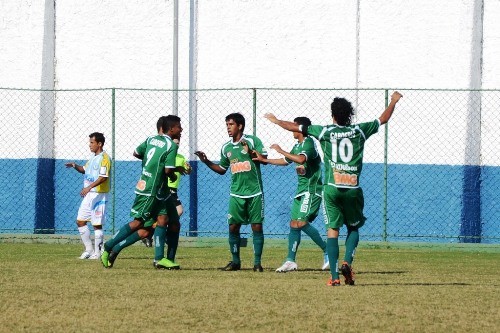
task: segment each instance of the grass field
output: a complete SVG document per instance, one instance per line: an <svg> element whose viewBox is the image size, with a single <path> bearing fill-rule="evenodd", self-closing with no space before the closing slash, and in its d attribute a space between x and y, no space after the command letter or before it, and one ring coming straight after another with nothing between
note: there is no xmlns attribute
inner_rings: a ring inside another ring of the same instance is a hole
<svg viewBox="0 0 500 333"><path fill-rule="evenodd" d="M404 246L373 243L359 246L354 267L357 274L356 286L326 287L328 273L319 270L322 260L319 250L310 246L301 247L298 257L299 271L279 275L273 271L282 263L286 249L282 247L266 247L263 260L264 273L253 273L251 247L242 248L243 271L223 272L216 269L228 263L229 251L225 246L208 248L180 247L177 260L183 268L178 271L154 270L151 263L152 250L141 246L132 246L120 254L113 269L104 269L98 261L78 260L82 246L73 244L34 244L0 243L0 332L286 332L498 332L500 328L500 252L498 247L463 246L458 247Z"/></svg>

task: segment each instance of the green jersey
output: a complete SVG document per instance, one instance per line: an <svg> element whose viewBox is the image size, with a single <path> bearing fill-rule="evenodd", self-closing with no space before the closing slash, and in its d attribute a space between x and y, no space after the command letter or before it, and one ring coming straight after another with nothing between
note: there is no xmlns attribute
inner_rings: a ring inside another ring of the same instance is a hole
<svg viewBox="0 0 500 333"><path fill-rule="evenodd" d="M318 139L324 154L325 164L325 177L324 184L335 186L341 188L355 188L359 187L359 178L362 170L364 146L367 139L373 134L377 132L380 126L380 122L377 118L375 121L345 126L340 126L335 124L326 126L314 125L307 126L307 134Z"/></svg>
<svg viewBox="0 0 500 333"><path fill-rule="evenodd" d="M137 155L142 156L142 169L141 176L136 186L135 193L139 195L151 196L154 195L160 196L164 192L169 194L166 184L166 178L165 169L171 168L175 168L175 158L178 146L167 135L158 135L149 137L135 149Z"/></svg>
<svg viewBox="0 0 500 333"><path fill-rule="evenodd" d="M295 144L290 153L296 155L303 155L307 158L304 164L295 163L296 170L298 177L298 184L295 198L302 196L306 193L315 194L319 194L322 192L321 169L321 158L316 148L316 145L311 137L305 137L303 141ZM290 163L294 162L285 157L286 162Z"/></svg>
<svg viewBox="0 0 500 333"><path fill-rule="evenodd" d="M241 143L241 140L245 140L250 151L255 150L264 155L268 154L260 139L255 136L249 135L243 135L239 142L234 142L230 141L223 145L221 150L220 167L226 169L230 168L232 173L230 195L235 197L246 198L254 197L263 193L262 180L260 167L260 163L253 161L249 153L247 153L244 147Z"/></svg>

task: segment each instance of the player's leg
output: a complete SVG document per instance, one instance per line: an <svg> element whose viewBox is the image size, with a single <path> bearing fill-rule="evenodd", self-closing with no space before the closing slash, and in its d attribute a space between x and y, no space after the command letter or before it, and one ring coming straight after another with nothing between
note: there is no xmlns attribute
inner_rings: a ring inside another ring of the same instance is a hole
<svg viewBox="0 0 500 333"><path fill-rule="evenodd" d="M176 196L171 196L167 201L167 209L168 219L167 238L167 258L175 263L175 258L178 246L179 241L180 229L180 222L179 218L177 202Z"/></svg>
<svg viewBox="0 0 500 333"><path fill-rule="evenodd" d="M321 236L318 230L312 225L310 223L317 217L321 203L322 198L319 195L313 194L308 197L304 196L301 203L299 211L301 213L296 217L301 223L297 226L305 233L321 248L323 255L323 262L322 269L324 270L329 268L329 261L328 256L326 252L326 243Z"/></svg>
<svg viewBox="0 0 500 333"><path fill-rule="evenodd" d="M261 263L262 256L264 244L263 221L264 223L264 198L263 194L247 199L248 203L247 207L248 213L248 219L251 223L253 241L254 259L254 264L253 271L263 272L263 269Z"/></svg>
<svg viewBox="0 0 500 333"><path fill-rule="evenodd" d="M343 225L344 217L340 205L339 197L341 195L336 187L332 186L325 186L323 193L323 207L325 222L327 230L327 253L329 258L331 278L328 282L328 285L332 286L336 286L340 285L338 266L339 248L338 240L340 227Z"/></svg>
<svg viewBox="0 0 500 333"><path fill-rule="evenodd" d="M82 242L84 246L84 252L81 254L80 259L88 259L93 253L93 247L91 238L90 234L90 230L88 227L87 222L91 220L91 213L92 193L88 193L83 199L80 205L77 216L76 222L79 234Z"/></svg>
<svg viewBox="0 0 500 333"><path fill-rule="evenodd" d="M104 250L103 245L104 239L104 235L103 226L105 226L107 201L108 193L98 193L94 199L92 203L91 223L94 229L94 249L93 254L89 259L98 259L101 255Z"/></svg>
<svg viewBox="0 0 500 333"><path fill-rule="evenodd" d="M345 279L345 284L354 285L355 280L352 265L354 258L355 252L359 242L359 230L364 224L366 219L363 214L364 200L363 192L361 188L358 188L347 191L345 199L347 203L345 206L345 216L346 218L345 222L348 232L345 243L346 251L344 256L344 260L341 267L341 271Z"/></svg>
<svg viewBox="0 0 500 333"><path fill-rule="evenodd" d="M282 266L278 267L275 272L281 273L283 272L294 271L298 269L296 262L296 253L300 244L301 240L301 228L304 224L297 220L300 213L300 209L301 197L297 198L294 198L292 205L291 212L290 230L288 236L288 250L286 259Z"/></svg>
<svg viewBox="0 0 500 333"><path fill-rule="evenodd" d="M247 220L247 216L245 214L245 200L241 198L230 196L229 200L228 217L228 223L229 227L228 240L230 251L232 258L230 262L222 269L228 271L241 270L240 248L241 242L240 232L241 224Z"/></svg>

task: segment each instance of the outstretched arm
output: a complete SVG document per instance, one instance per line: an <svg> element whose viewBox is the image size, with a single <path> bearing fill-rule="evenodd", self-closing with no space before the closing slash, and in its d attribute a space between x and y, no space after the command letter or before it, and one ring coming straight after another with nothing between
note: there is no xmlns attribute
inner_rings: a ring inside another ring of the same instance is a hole
<svg viewBox="0 0 500 333"><path fill-rule="evenodd" d="M296 123L277 119L274 114L270 113L265 113L264 117L273 123L276 124L286 130L293 132L298 132L300 133L301 131L299 127Z"/></svg>
<svg viewBox="0 0 500 333"><path fill-rule="evenodd" d="M85 172L85 169L81 166L77 164L74 162L67 162L69 163L65 163L66 168L74 168L78 172L82 174L86 173Z"/></svg>
<svg viewBox="0 0 500 333"><path fill-rule="evenodd" d="M394 111L395 107L397 103L403 95L401 94L397 91L395 91L391 96L391 100L389 105L379 118L381 125L382 125L388 122L392 115Z"/></svg>
<svg viewBox="0 0 500 333"><path fill-rule="evenodd" d="M276 159L269 159L260 154L258 151L254 150L253 153L255 157L252 158L253 161L257 161L262 163L265 164L270 164L274 165L285 166L289 164L289 163L286 162L284 158Z"/></svg>
<svg viewBox="0 0 500 333"><path fill-rule="evenodd" d="M201 151L196 151L194 154L199 157L201 161L205 164L212 170L217 173L221 175L223 175L225 174L227 170L214 163L209 160L208 159L205 153Z"/></svg>
<svg viewBox="0 0 500 333"><path fill-rule="evenodd" d="M292 154L282 149L279 145L275 144L272 144L270 148L275 150L290 160L296 163L300 164L304 164L306 161L306 156L301 154L300 155L294 154Z"/></svg>

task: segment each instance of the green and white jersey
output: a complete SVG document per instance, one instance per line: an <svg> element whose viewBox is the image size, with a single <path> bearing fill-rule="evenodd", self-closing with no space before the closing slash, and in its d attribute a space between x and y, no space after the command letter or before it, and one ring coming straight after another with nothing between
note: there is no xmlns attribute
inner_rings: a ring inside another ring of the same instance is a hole
<svg viewBox="0 0 500 333"><path fill-rule="evenodd" d="M332 185L341 188L355 188L359 187L359 178L362 170L363 160L364 145L367 139L373 134L377 132L380 126L380 122L378 118L374 121L346 126L340 126L335 124L326 126L314 125L310 125L307 129L307 134L312 136L318 139L324 154L325 166L325 176L324 185Z"/></svg>
<svg viewBox="0 0 500 333"><path fill-rule="evenodd" d="M260 163L255 163L246 151L241 143L242 139L246 141L250 151L255 150L264 155L268 154L260 139L252 135L243 135L239 142L234 142L230 141L223 145L221 150L220 167L226 169L230 168L232 174L230 194L232 196L243 198L248 198L256 196L263 193L262 180L260 167Z"/></svg>
<svg viewBox="0 0 500 333"><path fill-rule="evenodd" d="M175 168L175 158L177 154L177 150L178 146L167 135L158 135L149 137L135 149L136 154L142 156L142 169L141 176L136 186L135 190L135 194L148 196L157 195L159 198L163 192L169 195L169 191L167 191L165 169L171 168ZM165 191L161 189L165 187Z"/></svg>
<svg viewBox="0 0 500 333"><path fill-rule="evenodd" d="M316 147L314 140L310 137L305 137L302 143L297 142L289 153L296 155L303 155L307 158L304 164L295 163L295 166L298 177L298 184L295 198L299 197L307 193L320 195L322 191L321 170L321 158ZM286 162L290 163L294 162L285 157Z"/></svg>

